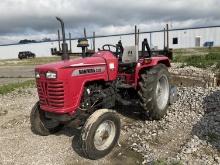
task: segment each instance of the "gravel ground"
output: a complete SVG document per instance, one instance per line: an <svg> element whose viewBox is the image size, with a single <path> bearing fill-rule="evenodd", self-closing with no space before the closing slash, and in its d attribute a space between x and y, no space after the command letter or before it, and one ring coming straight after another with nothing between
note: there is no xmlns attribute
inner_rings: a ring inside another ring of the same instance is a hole
<svg viewBox="0 0 220 165"><path fill-rule="evenodd" d="M115 147L114 151L106 157L97 161L93 161L85 159L80 156L80 151L77 147L77 140L74 135L79 133L69 128L66 128L58 134L45 137L38 136L33 134L30 129L29 116L31 108L37 100L36 92L33 88L18 90L6 95L0 97L0 164L118 164L122 161L126 164L151 164L156 160L164 161L169 163L178 162L185 164L220 164L220 156L219 152L220 146L220 88L182 87L178 89L179 100L169 108L167 116L160 121L143 121L130 112L126 115L120 114L122 121L122 131L119 145Z"/></svg>
<svg viewBox="0 0 220 165"><path fill-rule="evenodd" d="M179 100L175 104L170 107L166 117L160 121L136 121L135 123L122 127L128 132L132 132L132 136L128 140L128 144L136 151L142 154L144 158L143 164L150 164L156 160L159 160L163 162L168 162L168 164L176 163L201 165L206 164L220 164L220 155L219 151L220 147L220 88L183 87L178 89Z"/></svg>
<svg viewBox="0 0 220 165"><path fill-rule="evenodd" d="M184 66L183 68L183 64L179 63L172 63L171 66L173 66L169 68L169 72L170 72L173 78L173 83L179 86L191 86L210 87L214 87L218 84L219 78L220 80L218 73L215 73L213 68L204 69L191 66Z"/></svg>
<svg viewBox="0 0 220 165"><path fill-rule="evenodd" d="M181 75L187 75L196 76L205 77L209 77L213 76L214 72L214 68L211 68L213 67L207 69L194 67L192 66L184 66L184 68L182 63L171 63L172 68L171 66L169 69L169 71L174 74Z"/></svg>
<svg viewBox="0 0 220 165"><path fill-rule="evenodd" d="M121 134L120 141L118 144L110 154L104 158L96 161L92 161L81 157L81 153L80 149L78 145L78 139L75 135L80 134L75 129L66 128L57 134L46 137L37 136L31 132L29 118L30 111L32 106L36 103L37 99L37 94L35 88L29 88L27 89L17 90L13 92L6 95L0 95L0 165L9 165L16 164L20 165L27 164L36 164L43 165L41 164L56 165L90 164L94 165L103 164L107 164L120 165L122 161L126 164L140 164L143 160L142 155L134 151L125 143L127 139L127 134L122 129Z"/></svg>

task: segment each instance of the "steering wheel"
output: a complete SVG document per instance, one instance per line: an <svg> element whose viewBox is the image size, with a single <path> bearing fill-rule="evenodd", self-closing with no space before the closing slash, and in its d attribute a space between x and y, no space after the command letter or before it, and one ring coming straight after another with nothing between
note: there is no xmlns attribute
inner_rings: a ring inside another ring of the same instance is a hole
<svg viewBox="0 0 220 165"><path fill-rule="evenodd" d="M111 49L114 48L116 51L116 46L111 44L106 44L102 46L102 50L107 51L115 52Z"/></svg>
<svg viewBox="0 0 220 165"><path fill-rule="evenodd" d="M114 45L110 44L106 44L102 46L102 50L104 51L108 51L112 52L115 56L116 57L120 59L120 61L124 50L122 44L120 45L118 44ZM111 50L114 48L116 50Z"/></svg>

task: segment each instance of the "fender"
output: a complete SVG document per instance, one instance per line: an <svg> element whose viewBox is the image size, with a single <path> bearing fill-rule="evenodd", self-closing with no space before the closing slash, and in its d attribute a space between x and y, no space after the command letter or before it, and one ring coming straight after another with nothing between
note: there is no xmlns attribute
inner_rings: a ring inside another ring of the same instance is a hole
<svg viewBox="0 0 220 165"><path fill-rule="evenodd" d="M145 59L140 59L136 67L135 72L135 79L134 88L136 89L138 85L138 83L140 76L140 72L144 70L148 69L157 65L160 63L161 63L167 66L167 67L171 67L170 61L169 58L168 58L164 56L155 56L157 57L153 57L149 59L147 63L143 60Z"/></svg>

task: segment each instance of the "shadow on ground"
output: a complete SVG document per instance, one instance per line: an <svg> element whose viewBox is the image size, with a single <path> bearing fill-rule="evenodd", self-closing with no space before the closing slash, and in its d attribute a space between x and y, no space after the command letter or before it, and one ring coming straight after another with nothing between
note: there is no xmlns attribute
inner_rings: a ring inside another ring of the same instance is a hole
<svg viewBox="0 0 220 165"><path fill-rule="evenodd" d="M141 121L147 120L147 117L143 115L144 114L140 111L142 110L141 107L130 105L132 106L117 106L117 112L123 116L130 118L128 119L139 120L143 120Z"/></svg>
<svg viewBox="0 0 220 165"><path fill-rule="evenodd" d="M111 165L120 165L122 161L123 162L126 164L141 164L141 163L143 160L142 155L132 150L128 147L126 142L126 138L121 136L120 141L120 146L116 145L113 150L113 151L109 152L111 153L105 157L110 163L111 161ZM58 135L63 135L74 138L72 140L72 145L73 151L77 153L81 158L83 158L87 159L87 157L84 153L81 146L82 145L80 139L81 132L80 129L78 129L70 127L64 127L61 131L55 134L55 135L60 136ZM121 108L123 107L117 107L117 112L123 116L130 118L129 122L132 122L132 120L141 120L140 113L140 109L135 107L131 109L131 107L127 107Z"/></svg>
<svg viewBox="0 0 220 165"><path fill-rule="evenodd" d="M196 125L194 125L192 132L192 134L197 136L199 139L204 140L208 142L215 148L219 151L220 151L220 90L218 90L206 96L203 100L203 106L205 113L203 117Z"/></svg>

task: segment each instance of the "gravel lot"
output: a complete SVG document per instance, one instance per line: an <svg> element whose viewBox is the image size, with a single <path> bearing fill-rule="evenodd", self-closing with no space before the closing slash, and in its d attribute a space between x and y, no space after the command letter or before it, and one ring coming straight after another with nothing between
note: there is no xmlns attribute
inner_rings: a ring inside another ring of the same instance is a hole
<svg viewBox="0 0 220 165"><path fill-rule="evenodd" d="M181 162L184 164L220 164L219 152L220 146L220 88L182 87L178 89L179 100L169 108L168 115L160 121L143 121L139 119L137 113L132 113L130 108L128 112L120 113L122 120L122 131L119 146L117 146L111 154L104 158L97 161L92 161L85 159L80 156L80 150L77 145L77 138L75 138L78 133L75 129L66 128L58 134L45 137L41 137L33 134L30 129L29 117L30 109L37 100L36 90L32 88L15 91L9 94L0 97L0 164L89 164L120 164L121 160L127 164L152 164L155 160L159 160L167 162Z"/></svg>
<svg viewBox="0 0 220 165"><path fill-rule="evenodd" d="M18 90L4 96L0 95L0 164L8 165L9 164L40 164L38 165L46 164L56 165L86 164L95 164L93 165L102 164L112 164L119 165L122 161L126 164L139 164L143 161L141 154L137 153L127 146L126 140L128 134L122 130L119 145L115 147L114 151L106 157L97 161L93 161L85 159L80 156L80 149L77 142L77 136L78 132L75 130L69 128L65 128L64 130L57 134L46 137L37 136L32 133L30 128L29 115L32 107L37 100L37 94L35 88L30 88L26 89Z"/></svg>
<svg viewBox="0 0 220 165"><path fill-rule="evenodd" d="M175 104L171 106L166 117L160 121L146 121L144 122L138 121L123 128L129 132L133 132L133 135L129 139L129 145L136 151L142 154L144 158L144 163L151 163L156 160L159 160L167 162L171 164L174 162L181 162L184 164L220 164L220 156L219 152L220 146L220 88L183 87L178 89L179 100Z"/></svg>

